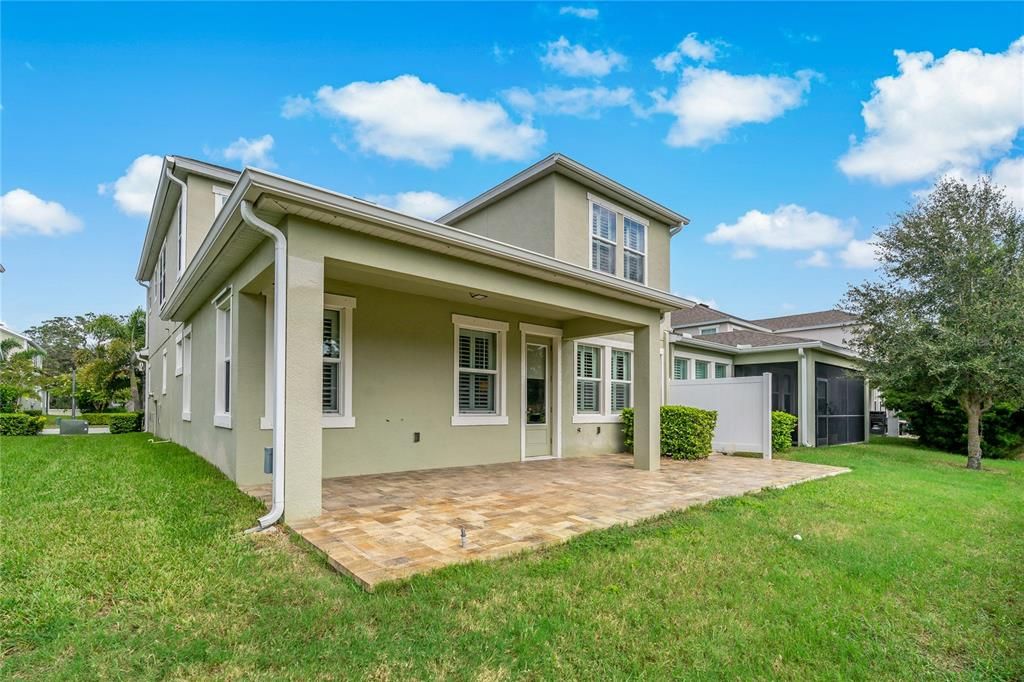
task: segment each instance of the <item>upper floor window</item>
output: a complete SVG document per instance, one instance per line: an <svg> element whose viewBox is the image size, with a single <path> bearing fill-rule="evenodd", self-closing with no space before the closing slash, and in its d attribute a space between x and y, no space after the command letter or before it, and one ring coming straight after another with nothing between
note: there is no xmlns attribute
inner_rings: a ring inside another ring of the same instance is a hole
<svg viewBox="0 0 1024 682"><path fill-rule="evenodd" d="M596 271L621 277L627 280L643 284L647 282L647 221L598 197L588 194L590 202L590 238L591 268Z"/></svg>
<svg viewBox="0 0 1024 682"><path fill-rule="evenodd" d="M624 275L626 279L643 284L646 280L646 227L641 223L627 216L623 216L624 251Z"/></svg>
<svg viewBox="0 0 1024 682"><path fill-rule="evenodd" d="M215 219L225 204L230 193L230 188L214 186L213 188L214 206L214 219Z"/></svg>
<svg viewBox="0 0 1024 682"><path fill-rule="evenodd" d="M700 328L699 335L705 335L714 334L718 333L719 328L717 326L708 327Z"/></svg>
<svg viewBox="0 0 1024 682"><path fill-rule="evenodd" d="M614 275L616 271L616 255L617 237L616 214L610 210L599 204L591 203L591 265L592 269Z"/></svg>
<svg viewBox="0 0 1024 682"><path fill-rule="evenodd" d="M158 303L161 304L165 301L166 287L166 241L161 247L156 268L157 276L157 295Z"/></svg>

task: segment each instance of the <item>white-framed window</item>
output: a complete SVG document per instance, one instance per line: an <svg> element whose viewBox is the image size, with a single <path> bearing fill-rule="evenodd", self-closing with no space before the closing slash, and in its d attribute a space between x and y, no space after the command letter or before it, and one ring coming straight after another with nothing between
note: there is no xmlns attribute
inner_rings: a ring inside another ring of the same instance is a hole
<svg viewBox="0 0 1024 682"><path fill-rule="evenodd" d="M603 392L601 388L603 347L587 344L578 344L576 348L576 413L580 415L589 414L598 415L602 413L601 397Z"/></svg>
<svg viewBox="0 0 1024 682"><path fill-rule="evenodd" d="M184 327L182 338L182 420L187 421L191 421L191 394L192 372L192 332L191 325Z"/></svg>
<svg viewBox="0 0 1024 682"><path fill-rule="evenodd" d="M699 329L699 335L703 335L714 334L718 333L719 328L716 326L712 326L710 327L704 327Z"/></svg>
<svg viewBox="0 0 1024 682"><path fill-rule="evenodd" d="M354 298L329 294L324 294L324 303L322 331L322 426L326 428L351 428L355 426L355 420L352 408L352 326L353 313L356 303Z"/></svg>
<svg viewBox="0 0 1024 682"><path fill-rule="evenodd" d="M186 203L184 193L179 199L177 207L178 224L177 237L177 278L180 278L185 269L186 253Z"/></svg>
<svg viewBox="0 0 1024 682"><path fill-rule="evenodd" d="M224 206L231 191L230 187L215 186L212 188L214 204L214 211L213 216L215 220L219 213Z"/></svg>
<svg viewBox="0 0 1024 682"><path fill-rule="evenodd" d="M632 384L634 371L632 346L627 342L603 338L595 338L575 341L576 370L574 423L611 423L620 421L622 409L633 406Z"/></svg>
<svg viewBox="0 0 1024 682"><path fill-rule="evenodd" d="M175 376L181 376L183 372L183 333L179 332L175 338Z"/></svg>
<svg viewBox="0 0 1024 682"><path fill-rule="evenodd" d="M613 275L616 275L617 225L617 220L615 212L601 204L591 201L590 205L591 239L591 269Z"/></svg>
<svg viewBox="0 0 1024 682"><path fill-rule="evenodd" d="M632 405L632 377L633 373L632 360L632 351L612 348L611 352L610 391L610 413L615 414L621 414L622 410Z"/></svg>
<svg viewBox="0 0 1024 682"><path fill-rule="evenodd" d="M673 357L673 363L672 376L673 380L687 380L689 376L689 361L686 357Z"/></svg>
<svg viewBox="0 0 1024 682"><path fill-rule="evenodd" d="M702 360L695 360L695 367L694 378L698 380L709 379L709 368L710 362Z"/></svg>
<svg viewBox="0 0 1024 682"><path fill-rule="evenodd" d="M452 318L454 329L454 401L452 426L483 425L501 425L508 424L505 393L506 389L506 347L508 323L504 322L453 314Z"/></svg>
<svg viewBox="0 0 1024 682"><path fill-rule="evenodd" d="M231 409L232 401L231 388L232 366L232 330L231 317L232 291L229 286L217 296L214 301L216 318L215 359L215 387L214 426L226 428L231 428Z"/></svg>
<svg viewBox="0 0 1024 682"><path fill-rule="evenodd" d="M145 388L146 392L149 397L154 397L154 390L151 379L151 363L147 361L145 369Z"/></svg>
<svg viewBox="0 0 1024 682"><path fill-rule="evenodd" d="M623 260L623 274L626 279L642 284L646 283L646 226L638 221L628 216L623 216L623 235L624 241Z"/></svg>
<svg viewBox="0 0 1024 682"><path fill-rule="evenodd" d="M165 347L162 352L162 365L161 388L161 394L166 396L167 392L167 357L168 353Z"/></svg>
<svg viewBox="0 0 1024 682"><path fill-rule="evenodd" d="M728 378L728 365L721 363L715 363L715 369L714 367L715 375L715 379Z"/></svg>

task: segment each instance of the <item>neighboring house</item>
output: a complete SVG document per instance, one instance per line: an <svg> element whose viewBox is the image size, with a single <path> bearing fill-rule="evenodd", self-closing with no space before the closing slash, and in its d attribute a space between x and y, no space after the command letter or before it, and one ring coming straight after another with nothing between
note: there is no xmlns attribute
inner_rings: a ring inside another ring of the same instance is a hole
<svg viewBox="0 0 1024 682"><path fill-rule="evenodd" d="M320 514L322 478L622 451L621 410L630 406L636 411L634 464L652 470L659 466L658 412L670 368L668 313L694 304L669 293L669 240L688 222L685 217L560 154L554 154L433 222L258 169L237 171L181 157L165 157L136 275L147 287L147 429L196 451L241 485L266 483L264 448L274 445L273 510L260 524L270 523L283 504L287 520Z"/></svg>
<svg viewBox="0 0 1024 682"><path fill-rule="evenodd" d="M42 358L41 354L43 350L41 346L29 337L8 327L0 322L0 341L7 339L13 339L20 344L20 350L27 350L31 349L39 351L40 355L36 355L33 359L33 364L38 368L42 368ZM45 390L40 390L37 395L29 398L21 398L20 403L22 409L34 409L45 410L48 404L48 394Z"/></svg>
<svg viewBox="0 0 1024 682"><path fill-rule="evenodd" d="M836 310L760 320L746 320L703 305L676 311L671 315L672 337L672 379L683 380L754 376L769 372L772 376L771 409L787 412L799 418L794 441L805 446L826 445L864 441L868 438L870 400L868 387L860 371L857 356L843 341L850 325L856 321L852 316Z"/></svg>

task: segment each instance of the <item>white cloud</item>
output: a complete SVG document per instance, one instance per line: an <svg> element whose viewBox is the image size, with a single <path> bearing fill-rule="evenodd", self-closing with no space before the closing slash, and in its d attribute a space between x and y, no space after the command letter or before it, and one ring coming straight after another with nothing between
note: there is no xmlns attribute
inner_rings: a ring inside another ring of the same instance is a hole
<svg viewBox="0 0 1024 682"><path fill-rule="evenodd" d="M125 174L112 183L105 183L98 185L97 190L100 195L112 194L115 202L122 212L131 215L149 215L161 172L163 160L161 156L145 154L132 161Z"/></svg>
<svg viewBox="0 0 1024 682"><path fill-rule="evenodd" d="M871 98L861 107L867 135L860 141L853 140L850 149L839 161L840 169L849 177L864 177L887 184L931 178L955 168L974 169L1008 150L1024 124L1024 40L1022 36L1003 53L986 54L977 49L966 51L952 50L938 60L929 52L910 53L896 49L899 74L876 79Z"/></svg>
<svg viewBox="0 0 1024 682"><path fill-rule="evenodd" d="M287 96L284 100L281 111L281 116L286 119L293 119L308 115L313 112L313 102L305 96L298 95L296 96Z"/></svg>
<svg viewBox="0 0 1024 682"><path fill-rule="evenodd" d="M838 255L845 267L850 268L872 268L876 266L878 262L876 248L878 241L877 235L873 235L866 240L862 240L852 239Z"/></svg>
<svg viewBox="0 0 1024 682"><path fill-rule="evenodd" d="M672 147L694 146L721 141L732 128L748 123L765 123L783 115L786 111L802 105L804 94L809 91L811 82L818 74L808 70L797 71L793 77L774 75L739 75L703 67L689 67L684 69L677 91L669 98L663 90L652 93L655 100L654 112L673 114L676 118L665 140Z"/></svg>
<svg viewBox="0 0 1024 682"><path fill-rule="evenodd" d="M736 260L748 260L756 258L757 253L753 248L746 247L735 248L732 254L732 258Z"/></svg>
<svg viewBox="0 0 1024 682"><path fill-rule="evenodd" d="M992 170L991 176L994 183L1005 188L1007 197L1018 208L1024 211L1024 157L1008 158L1001 159Z"/></svg>
<svg viewBox="0 0 1024 682"><path fill-rule="evenodd" d="M571 15L581 19L594 20L598 18L599 14L599 10L595 8L583 8L571 6L562 6L559 11L559 15Z"/></svg>
<svg viewBox="0 0 1024 682"><path fill-rule="evenodd" d="M432 191L408 191L395 194L386 194L372 195L365 198L370 201L406 214L430 220L435 220L453 210L463 203L461 200L447 197Z"/></svg>
<svg viewBox="0 0 1024 682"><path fill-rule="evenodd" d="M80 230L82 226L82 221L57 202L44 200L26 190L18 188L9 191L0 198L0 235L9 236L19 234L50 236L56 236Z"/></svg>
<svg viewBox="0 0 1024 682"><path fill-rule="evenodd" d="M842 220L819 212L809 211L801 206L791 204L779 206L774 212L767 214L757 210L748 211L733 224L720 223L711 234L705 236L708 243L729 243L741 249L756 247L786 250L808 250L844 244L851 238L852 232Z"/></svg>
<svg viewBox="0 0 1024 682"><path fill-rule="evenodd" d="M577 77L604 77L614 70L622 70L628 61L625 56L611 49L590 51L581 45L573 45L563 36L556 41L547 43L545 53L541 58L541 62L546 66L565 75Z"/></svg>
<svg viewBox="0 0 1024 682"><path fill-rule="evenodd" d="M505 64L514 53L514 49L501 47L498 43L493 43L491 53L496 63L501 64Z"/></svg>
<svg viewBox="0 0 1024 682"><path fill-rule="evenodd" d="M798 265L806 267L814 267L821 268L830 267L831 261L828 255L825 251L819 249L814 251L811 255L798 261Z"/></svg>
<svg viewBox="0 0 1024 682"><path fill-rule="evenodd" d="M689 33L672 51L656 57L652 60L654 67L661 72L670 73L675 71L684 57L699 62L711 62L715 60L718 54L718 47L712 42L700 41L697 37L697 33Z"/></svg>
<svg viewBox="0 0 1024 682"><path fill-rule="evenodd" d="M535 113L569 115L585 118L598 118L603 109L635 105L633 89L626 87L610 89L603 86L565 88L549 86L534 93L522 88L511 88L502 94L510 105L524 113Z"/></svg>
<svg viewBox="0 0 1024 682"><path fill-rule="evenodd" d="M339 88L323 85L316 94L317 109L324 115L346 120L354 125L354 136L362 150L395 159L407 159L429 167L438 167L447 163L456 150L463 149L477 157L519 161L534 155L545 139L545 133L528 122L514 123L500 103L475 100L463 94L448 93L411 75L402 75L391 80L379 82L354 82Z"/></svg>
<svg viewBox="0 0 1024 682"><path fill-rule="evenodd" d="M270 156L274 143L273 135L267 134L259 138L249 139L240 137L223 150L224 157L229 160L239 161L246 166L257 166L265 168L273 168L276 164Z"/></svg>

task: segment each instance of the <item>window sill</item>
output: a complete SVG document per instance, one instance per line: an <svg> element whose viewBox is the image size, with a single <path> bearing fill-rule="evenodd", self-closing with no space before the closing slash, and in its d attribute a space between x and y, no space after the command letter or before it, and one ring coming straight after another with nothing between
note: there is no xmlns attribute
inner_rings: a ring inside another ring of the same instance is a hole
<svg viewBox="0 0 1024 682"><path fill-rule="evenodd" d="M191 420L191 412L183 412L182 415L182 421L185 421L190 422Z"/></svg>
<svg viewBox="0 0 1024 682"><path fill-rule="evenodd" d="M451 420L451 426L472 426L495 425L508 425L509 421L507 415L454 415Z"/></svg>
<svg viewBox="0 0 1024 682"><path fill-rule="evenodd" d="M230 429L232 428L231 414L215 414L213 422L215 427Z"/></svg>
<svg viewBox="0 0 1024 682"><path fill-rule="evenodd" d="M572 423L577 424L614 424L623 422L621 414L606 415L604 414L573 414Z"/></svg>
<svg viewBox="0 0 1024 682"><path fill-rule="evenodd" d="M326 429L347 428L355 428L356 425L354 416L332 415L328 416L326 415L321 417L321 426Z"/></svg>

